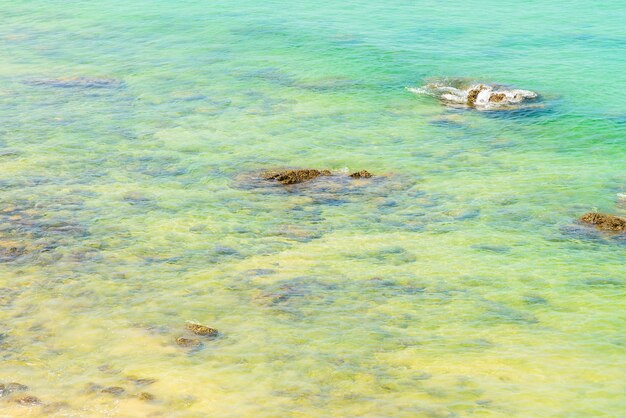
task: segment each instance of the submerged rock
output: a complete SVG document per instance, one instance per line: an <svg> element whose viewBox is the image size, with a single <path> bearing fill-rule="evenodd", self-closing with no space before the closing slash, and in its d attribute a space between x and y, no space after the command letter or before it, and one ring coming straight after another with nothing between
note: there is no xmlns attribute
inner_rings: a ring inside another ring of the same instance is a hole
<svg viewBox="0 0 626 418"><path fill-rule="evenodd" d="M66 402L53 402L43 406L41 412L46 416L59 416L57 415L52 415L56 412L58 412L62 409L65 409L71 407L69 406L71 405Z"/></svg>
<svg viewBox="0 0 626 418"><path fill-rule="evenodd" d="M283 307L287 309L296 309L302 303L309 303L315 300L322 298L330 292L336 289L334 285L323 282L307 277L298 277L291 279L277 282L256 291L252 294L252 299L258 304L270 307Z"/></svg>
<svg viewBox="0 0 626 418"><path fill-rule="evenodd" d="M39 264L51 264L63 256L54 250L61 246L76 245L76 240L87 236L88 232L86 227L75 222L76 212L82 209L82 202L73 198L67 199L60 198L34 204L33 202L16 200L10 205L0 209L0 263L13 262L22 264L35 262ZM68 253L68 257L77 254L79 250ZM86 254L88 250L80 250ZM64 214L59 216L54 215L60 213Z"/></svg>
<svg viewBox="0 0 626 418"><path fill-rule="evenodd" d="M122 371L121 370L116 368L109 364L104 364L100 366L99 365L98 370L104 373L111 374L118 374Z"/></svg>
<svg viewBox="0 0 626 418"><path fill-rule="evenodd" d="M245 189L265 189L269 192L280 193L284 192L295 193L299 191L316 192L332 195L333 199L348 194L366 186L375 186L372 182L351 181L358 179L368 179L375 176L365 170L351 172L346 169L334 171L323 169L283 169L279 168L253 172L245 172L238 174L234 180L235 187ZM389 175L376 176L377 184L381 184ZM290 187L304 183L307 187ZM283 188L278 186L289 186Z"/></svg>
<svg viewBox="0 0 626 418"><path fill-rule="evenodd" d="M522 299L526 304L531 305L543 305L548 303L548 301L544 298L540 296L536 295L524 295Z"/></svg>
<svg viewBox="0 0 626 418"><path fill-rule="evenodd" d="M116 87L120 85L120 81L112 78L92 77L82 77L77 77L44 78L36 78L28 81L28 83L32 85L65 88L99 88Z"/></svg>
<svg viewBox="0 0 626 418"><path fill-rule="evenodd" d="M47 404L43 405L42 409L42 413L46 416L60 416L58 415L53 415L63 409L69 408L71 406L66 402L54 402Z"/></svg>
<svg viewBox="0 0 626 418"><path fill-rule="evenodd" d="M200 340L196 339L191 339L182 337L178 337L175 341L177 345L188 348L193 347L198 347L202 344Z"/></svg>
<svg viewBox="0 0 626 418"><path fill-rule="evenodd" d="M101 390L101 393L105 393L110 394L116 396L120 396L124 394L125 393L125 389L121 387L113 386L112 387L108 387Z"/></svg>
<svg viewBox="0 0 626 418"><path fill-rule="evenodd" d="M286 185L302 183L316 178L322 176L330 176L331 172L328 170L304 169L295 169L297 170L270 171L263 173L262 177L267 180L274 180Z"/></svg>
<svg viewBox="0 0 626 418"><path fill-rule="evenodd" d="M0 383L0 397L6 396L14 392L20 391L24 391L28 390L28 386L19 383L13 382L5 384L4 383Z"/></svg>
<svg viewBox="0 0 626 418"><path fill-rule="evenodd" d="M25 406L30 406L39 405L42 403L40 399L34 396L30 395L22 395L24 396L20 396L13 399L12 402Z"/></svg>
<svg viewBox="0 0 626 418"><path fill-rule="evenodd" d="M130 376L126 378L136 385L141 387L150 385L158 381L156 380L158 379L146 378L139 378L134 376Z"/></svg>
<svg viewBox="0 0 626 418"><path fill-rule="evenodd" d="M85 385L85 392L90 393L92 393L100 391L103 389L103 386L93 382L90 382Z"/></svg>
<svg viewBox="0 0 626 418"><path fill-rule="evenodd" d="M141 392L138 396L139 399L143 401L151 401L155 399L153 395L147 392Z"/></svg>
<svg viewBox="0 0 626 418"><path fill-rule="evenodd" d="M218 330L210 327L195 323L187 323L185 326L187 330L191 331L192 332L197 335L204 336L208 336L213 337L218 335L219 334Z"/></svg>
<svg viewBox="0 0 626 418"><path fill-rule="evenodd" d="M10 243L6 243L0 242L0 262L5 262L12 261L28 253L28 251L25 246L17 245L13 245Z"/></svg>
<svg viewBox="0 0 626 418"><path fill-rule="evenodd" d="M626 218L624 218L608 214L604 214L595 212L591 212L582 216L579 220L584 223L594 225L601 230L617 232L626 232Z"/></svg>
<svg viewBox="0 0 626 418"><path fill-rule="evenodd" d="M356 172L349 175L352 178L371 178L372 176L372 174L365 170L361 170L363 171Z"/></svg>
<svg viewBox="0 0 626 418"><path fill-rule="evenodd" d="M6 390L10 391L8 392L24 391L28 390L28 386L15 382L11 382L6 385Z"/></svg>
<svg viewBox="0 0 626 418"><path fill-rule="evenodd" d="M537 107L537 104L532 102L539 98L538 94L532 91L512 88L506 86L495 84L470 83L466 80L459 79L451 80L445 79L429 83L419 88L407 88L408 91L417 94L423 94L435 97L440 100L443 104L452 107L471 108L483 111L496 110L512 110L530 107Z"/></svg>

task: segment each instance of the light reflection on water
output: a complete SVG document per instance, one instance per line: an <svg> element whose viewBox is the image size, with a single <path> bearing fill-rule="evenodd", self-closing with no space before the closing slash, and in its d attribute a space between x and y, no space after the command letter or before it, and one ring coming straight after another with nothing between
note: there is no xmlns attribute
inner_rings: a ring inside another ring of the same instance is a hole
<svg viewBox="0 0 626 418"><path fill-rule="evenodd" d="M314 8L306 4L213 4L191 1L176 6L159 1L146 10L143 3L57 7L43 2L1 3L0 45L7 51L0 67L0 278L0 383L19 382L31 388L0 399L5 416L207 416L364 416L572 416L619 415L623 407L623 339L621 331L626 240L579 227L573 220L591 209L626 215L615 195L625 192L623 97L612 93L625 68L618 46L626 40L617 5L588 10L576 4L557 14L547 6L541 22L524 4L494 14L520 17L515 27L478 24L479 7L436 5L386 7L359 1L349 10L331 0ZM529 114L485 114L445 109L432 99L414 97L403 90L427 77L444 75L473 77L538 90L547 97L547 109ZM369 180L326 179L286 188L254 181L255 173L274 167L316 167L341 172L365 169L377 175ZM175 338L193 338L183 327L188 320L219 328L222 336L195 348L178 347ZM44 403L29 409L12 401L27 393ZM120 81L108 83L67 82L67 76ZM571 25L582 18L587 24L582 35ZM120 396L101 391L109 386L125 389ZM32 83L62 77L65 83Z"/></svg>

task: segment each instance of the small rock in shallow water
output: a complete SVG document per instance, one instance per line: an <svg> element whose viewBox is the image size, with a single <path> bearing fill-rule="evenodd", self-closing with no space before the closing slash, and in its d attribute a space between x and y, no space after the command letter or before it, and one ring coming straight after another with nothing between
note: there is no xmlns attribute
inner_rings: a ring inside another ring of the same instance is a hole
<svg viewBox="0 0 626 418"><path fill-rule="evenodd" d="M91 382L90 382L85 385L85 392L90 393L96 392L100 391L103 387L101 385Z"/></svg>
<svg viewBox="0 0 626 418"><path fill-rule="evenodd" d="M365 170L364 170L350 174L350 177L355 178L371 178L372 176L372 174Z"/></svg>
<svg viewBox="0 0 626 418"><path fill-rule="evenodd" d="M14 392L28 390L28 386L20 384L21 383L11 382L12 383L4 384L0 384L0 397L8 395Z"/></svg>
<svg viewBox="0 0 626 418"><path fill-rule="evenodd" d="M0 242L0 262L5 262L12 261L22 256L27 254L29 252L25 246L17 245L13 245L10 243L4 243Z"/></svg>
<svg viewBox="0 0 626 418"><path fill-rule="evenodd" d="M112 366L108 364L104 364L100 366L99 365L98 370L104 373L111 374L116 374L120 373L120 370L115 368Z"/></svg>
<svg viewBox="0 0 626 418"><path fill-rule="evenodd" d="M180 337L176 339L176 344L182 347L198 347L202 344L200 340L196 339L190 339L182 337Z"/></svg>
<svg viewBox="0 0 626 418"><path fill-rule="evenodd" d="M197 335L204 336L216 336L219 334L218 330L210 327L195 323L188 323L185 325L186 329L187 329Z"/></svg>
<svg viewBox="0 0 626 418"><path fill-rule="evenodd" d="M321 176L330 176L331 172L328 170L302 169L298 169L296 170L270 171L263 173L262 177L267 180L274 180L284 185L297 184L311 180Z"/></svg>
<svg viewBox="0 0 626 418"><path fill-rule="evenodd" d="M0 397L6 396L14 392L20 391L24 391L28 390L28 386L20 384L21 383L11 382L12 383L4 384L0 384Z"/></svg>
<svg viewBox="0 0 626 418"><path fill-rule="evenodd" d="M30 406L39 405L42 403L40 399L34 396L30 395L25 395L16 398L12 400L12 402L25 406Z"/></svg>
<svg viewBox="0 0 626 418"><path fill-rule="evenodd" d="M110 394L115 396L119 396L125 393L125 389L121 387L117 387L111 386L113 387L108 387L101 390L101 393L105 393Z"/></svg>
<svg viewBox="0 0 626 418"><path fill-rule="evenodd" d="M149 401L154 400L154 396L151 394L147 392L143 392L138 395L138 398L143 401Z"/></svg>
<svg viewBox="0 0 626 418"><path fill-rule="evenodd" d="M147 386L157 382L157 379L145 378L138 378L134 376L130 376L126 378L133 383L138 386Z"/></svg>
<svg viewBox="0 0 626 418"><path fill-rule="evenodd" d="M604 214L595 212L591 212L582 216L579 220L584 223L595 225L598 229L607 231L620 232L626 232L626 218L624 218L608 214Z"/></svg>
<svg viewBox="0 0 626 418"><path fill-rule="evenodd" d="M411 93L429 95L437 98L445 105L453 107L462 107L475 109L484 111L495 110L512 110L529 107L529 104L539 97L537 93L527 90L515 89L496 84L491 84L471 83L470 81L461 79L442 79L427 84L420 88L407 88ZM537 107L536 103L532 106Z"/></svg>
<svg viewBox="0 0 626 418"><path fill-rule="evenodd" d="M28 390L28 386L15 382L10 382L12 383L8 383L5 387L5 390L10 391L8 392L24 391Z"/></svg>

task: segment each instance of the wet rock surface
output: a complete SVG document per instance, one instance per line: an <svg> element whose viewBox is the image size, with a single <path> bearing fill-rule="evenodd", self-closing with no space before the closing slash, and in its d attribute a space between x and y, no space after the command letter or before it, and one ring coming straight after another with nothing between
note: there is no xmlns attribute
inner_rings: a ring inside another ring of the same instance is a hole
<svg viewBox="0 0 626 418"><path fill-rule="evenodd" d="M186 329L197 335L210 337L214 337L220 334L217 329L196 323L187 323L185 326Z"/></svg>
<svg viewBox="0 0 626 418"><path fill-rule="evenodd" d="M409 92L436 97L443 105L460 108L469 108L483 111L498 110L514 110L524 108L542 106L538 103L539 95L532 91L519 89L498 84L475 83L470 80L460 79L441 79L430 82L419 88L407 88Z"/></svg>
<svg viewBox="0 0 626 418"><path fill-rule="evenodd" d="M372 176L372 174L365 170L361 170L363 171L355 172L349 175L352 178L358 179L359 178L371 178Z"/></svg>
<svg viewBox="0 0 626 418"><path fill-rule="evenodd" d="M305 169L294 169L292 170L270 170L262 173L260 177L265 180L272 180L280 183L284 185L289 185L302 183L322 177L328 177L332 180L339 180L346 175L339 173L333 173L329 170ZM351 173L347 177L355 179L364 178L371 178L373 175L369 172L365 170Z"/></svg>
<svg viewBox="0 0 626 418"><path fill-rule="evenodd" d="M626 219L618 216L613 215L594 212L590 212L580 217L579 221L586 224L593 225L598 229L606 231L617 232L626 232Z"/></svg>
<svg viewBox="0 0 626 418"><path fill-rule="evenodd" d="M285 192L292 194L302 193L310 196L317 195L325 195L329 203L337 200L342 201L349 195L356 193L361 189L371 189L393 176L388 174L374 177L369 171L363 170L352 172L311 169L289 169L285 170L269 170L261 172L250 172L237 174L232 185L237 189L252 190L259 190L264 189L268 192L275 193ZM359 179L366 179L369 181L353 181Z"/></svg>
<svg viewBox="0 0 626 418"><path fill-rule="evenodd" d="M302 183L316 178L322 176L330 176L331 172L328 170L304 169L295 169L297 170L269 171L262 174L262 178L266 180L274 180L284 185L288 185Z"/></svg>

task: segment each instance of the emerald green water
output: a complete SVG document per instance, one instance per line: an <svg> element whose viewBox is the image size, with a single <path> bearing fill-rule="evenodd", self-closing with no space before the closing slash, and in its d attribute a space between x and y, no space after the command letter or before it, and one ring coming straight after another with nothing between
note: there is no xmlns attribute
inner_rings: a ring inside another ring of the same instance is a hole
<svg viewBox="0 0 626 418"><path fill-rule="evenodd" d="M506 4L494 1L347 2L161 1L0 1L0 383L20 382L30 390L0 398L0 416L165 416L169 417L468 416L624 416L626 239L579 226L575 219L591 209L626 216L617 194L626 192L626 9L621 1L550 3L534 1ZM524 114L485 113L447 109L431 98L412 95L404 89L444 75L510 84L542 93L546 109ZM350 182L321 181L286 188L250 181L254 173L278 167L310 167L352 172L366 168L375 178ZM185 321L196 321L219 329L222 335L195 350L177 346L174 339L186 336ZM101 88L52 86L38 81L65 77L107 77L118 82ZM38 397L43 405L27 407L13 401L23 393ZM121 397L88 389L93 385L124 387ZM157 379L143 388L131 378ZM139 400L140 392L150 392L155 400Z"/></svg>

